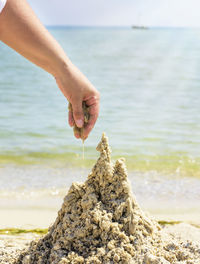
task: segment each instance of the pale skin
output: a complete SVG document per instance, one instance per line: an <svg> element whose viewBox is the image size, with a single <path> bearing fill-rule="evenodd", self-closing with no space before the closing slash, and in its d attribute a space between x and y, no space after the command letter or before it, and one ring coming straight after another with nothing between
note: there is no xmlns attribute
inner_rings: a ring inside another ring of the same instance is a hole
<svg viewBox="0 0 200 264"><path fill-rule="evenodd" d="M63 94L72 105L73 111L69 111L68 120L70 126L75 126L75 122L78 127L83 127L84 121L82 106L84 100L89 107L90 119L83 131L83 139L86 139L93 128L98 117L99 111L99 103L100 97L99 93L89 81L69 59L64 51L58 43L41 23L29 5L26 0L8 0L0 16L0 40L15 50L23 56L52 75L55 79L58 86ZM80 138L80 134L75 134L75 138Z"/></svg>

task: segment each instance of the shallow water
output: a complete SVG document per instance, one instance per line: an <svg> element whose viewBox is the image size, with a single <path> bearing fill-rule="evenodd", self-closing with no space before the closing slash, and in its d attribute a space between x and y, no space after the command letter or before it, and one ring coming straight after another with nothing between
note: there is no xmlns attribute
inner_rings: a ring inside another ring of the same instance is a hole
<svg viewBox="0 0 200 264"><path fill-rule="evenodd" d="M57 212L62 204L63 199L67 192L72 182L84 182L90 170L86 169L54 168L48 168L39 166L24 166L16 167L8 166L0 169L0 216L1 214L1 210L5 211L20 210L24 211L31 210ZM199 179L191 178L168 177L160 175L156 172L149 172L145 173L135 172L129 172L128 176L131 184L133 193L138 201L140 206L145 210L149 211L155 215L159 215L160 220L162 215L168 216L173 215L172 219L183 220L186 218L191 221L196 221L199 225L199 220L200 204L200 183ZM198 217L198 221L192 218Z"/></svg>
<svg viewBox="0 0 200 264"><path fill-rule="evenodd" d="M143 184L143 176L149 181L146 190L150 197L164 189L170 198L170 188L174 189L175 195L184 198L184 193L188 194L192 201L199 201L200 156L199 152L200 142L200 94L199 90L200 80L199 74L200 66L200 30L168 29L152 29L143 31L126 28L50 28L51 32L61 44L71 59L89 78L101 93L101 111L98 123L85 144L85 160L82 162L82 143L73 137L71 128L67 124L67 102L58 89L52 77L25 60L13 51L4 45L0 43L0 166L3 168L0 173L0 188L1 196L6 189L12 194L13 189L19 191L39 190L60 189L62 185L68 188L74 175L73 180L79 179L82 166L87 171L92 165L98 155L95 148L104 130L108 136L113 150L113 157L125 156L129 170L137 175L136 179L142 179L138 186ZM162 182L157 185L157 190L152 187L154 174ZM31 171L33 166L37 167L37 176ZM22 169L23 166L30 166L31 178L27 169ZM56 173L66 175L55 178ZM47 172L43 173L43 167L47 167ZM66 173L71 174L68 179Z"/></svg>
<svg viewBox="0 0 200 264"><path fill-rule="evenodd" d="M176 165L185 157L193 164L199 163L200 129L199 78L200 36L198 30L158 29L153 29L145 31L136 31L129 29L105 29L55 28L50 30L64 48L72 60L88 77L101 92L101 113L96 127L85 145L86 151L86 159L91 157L95 153L94 149L102 132L107 131L115 155L136 156L138 160L143 156L158 158L164 167L166 162L161 157L170 156L176 159ZM73 157L75 153L81 155L81 143L72 137L72 131L67 125L67 102L57 88L53 78L28 62L0 43L0 136L1 140L0 149L1 164L16 162L23 163L34 162L35 156L39 158L52 153L54 161L59 154L68 153Z"/></svg>

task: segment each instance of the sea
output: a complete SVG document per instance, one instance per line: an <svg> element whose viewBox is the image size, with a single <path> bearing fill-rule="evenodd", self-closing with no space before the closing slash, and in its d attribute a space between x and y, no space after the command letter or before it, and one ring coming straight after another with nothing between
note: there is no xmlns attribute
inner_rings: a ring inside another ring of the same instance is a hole
<svg viewBox="0 0 200 264"><path fill-rule="evenodd" d="M64 49L70 59L88 78L99 91L101 95L101 104L99 117L95 127L84 144L85 154L83 160L83 146L81 140L77 140L73 135L73 130L69 127L67 119L68 113L68 102L57 87L53 77L28 61L4 44L0 42L0 209L32 208L57 210L72 182L85 180L98 156L96 147L104 131L108 137L112 151L113 162L120 157L125 157L129 178L134 193L143 208L153 213L159 212L179 214L187 214L200 211L200 29L168 28L150 28L146 30L133 29L125 27L49 27L48 29Z"/></svg>

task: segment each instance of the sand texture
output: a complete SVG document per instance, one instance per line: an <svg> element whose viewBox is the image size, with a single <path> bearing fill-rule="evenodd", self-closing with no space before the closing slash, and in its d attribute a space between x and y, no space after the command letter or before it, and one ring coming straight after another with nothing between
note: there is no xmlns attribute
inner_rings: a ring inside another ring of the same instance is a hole
<svg viewBox="0 0 200 264"><path fill-rule="evenodd" d="M40 236L36 234L30 233L26 234L14 235L0 235L0 264L12 264L18 257L21 252L25 249L27 249L30 244L31 240L39 238Z"/></svg>
<svg viewBox="0 0 200 264"><path fill-rule="evenodd" d="M131 192L123 159L118 159L114 165L111 163L110 150L107 137L103 134L102 139L96 149L100 152L100 156L84 184L73 183L68 193L64 199L62 207L58 213L55 223L49 228L49 232L42 238L37 241L33 241L27 249L18 258L14 264L50 264L106 263L119 263L158 264L160 263L167 264L171 263L200 264L200 247L191 242L167 232L160 227L157 222L143 212L138 205L136 200Z"/></svg>

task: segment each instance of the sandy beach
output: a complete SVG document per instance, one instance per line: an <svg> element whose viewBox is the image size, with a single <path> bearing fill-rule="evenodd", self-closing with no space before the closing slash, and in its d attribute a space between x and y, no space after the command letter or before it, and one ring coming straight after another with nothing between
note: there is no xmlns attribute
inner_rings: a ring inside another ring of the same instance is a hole
<svg viewBox="0 0 200 264"><path fill-rule="evenodd" d="M51 28L51 32L61 41L66 49L86 73L90 74L101 93L102 99L101 116L94 131L85 143L85 159L83 160L82 144L74 139L72 129L66 129L66 117L67 107L66 100L59 94L51 79L19 57L0 43L1 71L1 99L0 136L1 140L0 153L0 264L39 264L103 263L166 264L200 264L200 175L199 136L200 123L199 114L199 83L198 72L199 42L195 30L150 29L146 31L134 31L130 29L109 29ZM111 158L107 141L103 138L99 148L100 156L94 150L102 131L106 131L110 139L113 150ZM48 101L43 96L48 89ZM88 48L92 59L88 62ZM122 155L127 161L118 160ZM77 42L77 32L80 39ZM78 42L82 45L73 45Z"/></svg>
<svg viewBox="0 0 200 264"><path fill-rule="evenodd" d="M0 263L5 264L12 263L14 259L18 258L17 257L23 249L27 248L29 244L32 240L36 239L40 236L38 235L28 233L30 234L11 235L0 235Z"/></svg>
<svg viewBox="0 0 200 264"><path fill-rule="evenodd" d="M29 229L42 228L46 228L50 225L55 221L57 214L58 209L59 211L59 205L56 210L51 210L45 209L47 210L27 209L0 209L0 229L11 228ZM183 222L189 224L195 225L196 226L200 225L200 212L187 212L182 214L178 212L179 213L160 212L160 210L155 211L155 209L151 209L147 211L158 221L175 222ZM15 219L15 221L12 220Z"/></svg>
<svg viewBox="0 0 200 264"><path fill-rule="evenodd" d="M11 264L17 257L23 249L26 249L31 241L39 239L42 236L37 234L31 233L27 234L11 235L0 235L0 263L3 264ZM195 243L200 243L200 229L191 225L183 223L179 223L181 224L169 225L163 226L162 233L172 234L179 239L181 238L182 241L188 241L188 237L189 238Z"/></svg>
<svg viewBox="0 0 200 264"><path fill-rule="evenodd" d="M146 211L140 207L135 196L132 192L124 159L118 159L114 164L111 160L111 152L107 138L104 133L100 142L97 147L100 155L84 183L74 182L66 192L66 196L61 200L60 198L65 190L63 189L58 197L36 196L32 193L32 198L22 202L21 197L15 204L22 205L15 208L12 199L2 195L1 205L0 232L0 264L14 264L57 263L61 264L76 263L119 263L172 264L180 263L187 264L199 264L200 258L200 215L198 211L191 208L187 211L180 207L178 211L176 208L162 208L162 201L154 202L154 206L149 206L150 210ZM28 193L21 193L25 198Z"/></svg>
<svg viewBox="0 0 200 264"><path fill-rule="evenodd" d="M32 264L37 263L58 263L62 264L75 263L134 263L157 264L161 263L166 264L185 263L198 264L200 260L200 225L197 221L198 216L192 220L192 215L189 222L186 217L182 222L174 219L170 221L170 216L165 216L159 219L159 215L156 220L154 216L144 212L140 207L135 198L128 180L126 167L123 159L117 160L115 164L111 161L110 150L107 137L103 133L101 141L96 148L100 153L99 157L87 179L84 183L73 183L64 199L56 218L54 212L49 213L44 211L36 214L37 211L32 210L21 213L16 220L15 224L22 227L22 222L25 229L0 229L0 263L4 264L9 263L19 264L24 263ZM13 220L18 211L4 211L3 222L10 226L9 218ZM48 230L37 229L40 227L49 226ZM37 227L35 230L29 228Z"/></svg>
<svg viewBox="0 0 200 264"><path fill-rule="evenodd" d="M35 229L39 228L42 229L46 228L53 223L57 215L57 211L53 211L29 210L1 210L0 225L0 230L4 229L13 228L13 230L17 228L25 230ZM189 239L195 243L200 243L200 218L199 214L178 215L172 214L173 215L161 214L152 214L156 220L163 222L165 221L169 223L162 225L162 232L169 234L172 234L183 241L187 241ZM34 233L24 233L15 235L5 234L0 234L0 264L10 264L19 256L20 252L28 247L31 241L39 239L42 235ZM180 221L180 218L182 222L177 224L173 224L174 221Z"/></svg>

